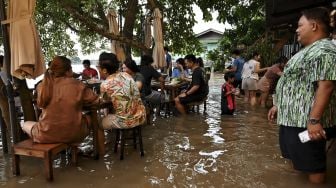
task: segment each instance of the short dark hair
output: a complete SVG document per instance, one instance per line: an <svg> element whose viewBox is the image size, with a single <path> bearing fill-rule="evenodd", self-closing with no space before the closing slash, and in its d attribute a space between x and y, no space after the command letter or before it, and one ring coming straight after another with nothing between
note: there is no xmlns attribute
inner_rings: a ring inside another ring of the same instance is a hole
<svg viewBox="0 0 336 188"><path fill-rule="evenodd" d="M196 59L195 55L191 54L187 54L189 55L186 55L184 59L190 61L194 63L196 63Z"/></svg>
<svg viewBox="0 0 336 188"><path fill-rule="evenodd" d="M238 49L234 49L230 52L235 55L240 55L241 53L242 52Z"/></svg>
<svg viewBox="0 0 336 188"><path fill-rule="evenodd" d="M181 64L184 69L185 67L185 62L183 58L178 58L176 61L177 64Z"/></svg>
<svg viewBox="0 0 336 188"><path fill-rule="evenodd" d="M86 59L82 61L84 62L81 64L86 65L90 65L90 63L91 65L90 60Z"/></svg>
<svg viewBox="0 0 336 188"><path fill-rule="evenodd" d="M324 31L329 34L330 33L333 31L333 27L331 25L330 12L328 8L324 7L317 7L305 10L304 10L300 13L307 18L309 20L314 20L322 24ZM334 21L335 23L335 20Z"/></svg>
<svg viewBox="0 0 336 188"><path fill-rule="evenodd" d="M130 58L127 58L124 63L126 67L132 71L132 72L137 73L135 72L140 72L140 71L135 61Z"/></svg>
<svg viewBox="0 0 336 188"><path fill-rule="evenodd" d="M169 51L169 49L166 45L164 48L165 51Z"/></svg>
<svg viewBox="0 0 336 188"><path fill-rule="evenodd" d="M227 72L229 73L224 74L224 80L227 81L230 79L228 78L234 78L235 76L235 74L231 72Z"/></svg>
<svg viewBox="0 0 336 188"><path fill-rule="evenodd" d="M152 64L154 61L152 57L153 56L147 55L143 55L141 58L140 64L142 65L140 66L144 66Z"/></svg>
<svg viewBox="0 0 336 188"><path fill-rule="evenodd" d="M250 58L254 58L255 56L259 56L261 54L255 51L252 53L252 57Z"/></svg>
<svg viewBox="0 0 336 188"><path fill-rule="evenodd" d="M119 68L119 62L116 55L112 53L102 52L99 57L99 65L101 69L106 69L109 74L112 74L116 72Z"/></svg>
<svg viewBox="0 0 336 188"><path fill-rule="evenodd" d="M200 57L199 56L196 60L196 61L199 65L200 67L204 67L204 63L202 58Z"/></svg>

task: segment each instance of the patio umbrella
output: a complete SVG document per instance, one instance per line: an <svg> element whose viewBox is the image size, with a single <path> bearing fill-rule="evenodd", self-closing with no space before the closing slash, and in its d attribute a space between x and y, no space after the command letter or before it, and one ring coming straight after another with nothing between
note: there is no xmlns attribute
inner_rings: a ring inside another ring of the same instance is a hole
<svg viewBox="0 0 336 188"><path fill-rule="evenodd" d="M115 35L119 35L119 29L117 21L117 15L115 10L113 9L112 9L108 11L107 17L109 24L109 31L110 33ZM111 43L111 52L115 54L120 62L124 62L126 58L125 55L124 51L120 43L121 42L115 41L117 40L112 40Z"/></svg>
<svg viewBox="0 0 336 188"><path fill-rule="evenodd" d="M154 65L158 68L163 68L165 65L165 54L163 44L162 28L161 23L162 16L158 8L155 8L153 16L154 22L153 20L154 36L154 40L155 44L154 46L153 53Z"/></svg>
<svg viewBox="0 0 336 188"><path fill-rule="evenodd" d="M9 12L8 19L2 23L9 23L10 25L9 33L10 37L11 63L11 74L16 77L20 79L29 78L35 78L40 75L44 73L45 69L45 64L44 59L41 48L39 36L36 29L36 25L34 19L34 12L36 4L36 0L9 0Z"/></svg>
<svg viewBox="0 0 336 188"><path fill-rule="evenodd" d="M145 37L144 43L147 48L150 48L152 43L152 39L151 26L151 17L149 16L147 16L145 20L145 25L144 29Z"/></svg>

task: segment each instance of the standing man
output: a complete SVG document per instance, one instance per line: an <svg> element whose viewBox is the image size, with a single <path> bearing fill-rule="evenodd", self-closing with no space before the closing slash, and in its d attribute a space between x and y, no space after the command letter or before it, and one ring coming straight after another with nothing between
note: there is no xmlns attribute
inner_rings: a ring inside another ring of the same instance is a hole
<svg viewBox="0 0 336 188"><path fill-rule="evenodd" d="M166 66L165 69L167 69L163 72L167 72L167 73L171 78L172 72L172 59L170 54L169 53L169 49L166 45L166 47L164 47L165 55Z"/></svg>
<svg viewBox="0 0 336 188"><path fill-rule="evenodd" d="M232 55L234 59L233 63L230 69L224 71L224 73L226 73L231 72L235 74L235 80L233 84L233 85L236 89L238 86L241 92L242 90L242 71L245 61L240 55L241 55L241 51L237 49L236 49L232 51Z"/></svg>
<svg viewBox="0 0 336 188"><path fill-rule="evenodd" d="M297 33L299 42L305 47L289 60L287 66L284 71L284 75L280 79L276 88L276 105L271 108L268 114L269 120L274 120L277 114L277 123L280 127L279 132L279 139L281 152L283 157L291 160L295 169L308 174L310 182L315 183L322 183L325 181L326 169L326 135L332 130L336 128L336 94L334 93L336 76L336 46L331 41L329 37L335 25L335 18L334 23L330 23L329 11L325 8L319 7L303 11L298 23ZM301 144L298 134L304 130L308 130L311 141Z"/></svg>
<svg viewBox="0 0 336 188"><path fill-rule="evenodd" d="M186 56L185 57L186 66L192 70L192 80L190 85L187 90L186 90L180 94L180 95L175 98L175 105L177 109L181 114L185 115L186 113L185 105L195 101L199 101L205 98L208 94L209 90L205 77L205 73L203 70L196 61L196 57L194 55L190 54Z"/></svg>

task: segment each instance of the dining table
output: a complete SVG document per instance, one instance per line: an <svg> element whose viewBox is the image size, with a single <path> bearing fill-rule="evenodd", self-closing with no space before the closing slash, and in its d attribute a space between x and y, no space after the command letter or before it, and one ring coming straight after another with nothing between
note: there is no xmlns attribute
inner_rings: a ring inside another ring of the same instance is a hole
<svg viewBox="0 0 336 188"><path fill-rule="evenodd" d="M179 81L165 81L164 85L164 89L169 96L169 100L170 102L174 101L175 97L178 96L181 90L181 89L186 88L189 84L190 82L188 81L183 80ZM153 80L151 83L151 85L152 89L156 90L161 89L161 87L160 82Z"/></svg>

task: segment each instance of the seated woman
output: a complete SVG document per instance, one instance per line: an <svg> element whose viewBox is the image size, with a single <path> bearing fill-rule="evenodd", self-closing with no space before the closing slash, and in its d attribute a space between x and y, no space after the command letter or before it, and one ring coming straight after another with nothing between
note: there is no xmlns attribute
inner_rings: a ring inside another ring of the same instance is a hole
<svg viewBox="0 0 336 188"><path fill-rule="evenodd" d="M88 88L81 82L72 77L72 72L71 61L67 58L63 56L56 56L52 61L49 69L45 72L43 81L37 86L37 103L38 107L42 108L42 112L39 118L38 122L28 121L24 122L22 126L23 131L27 133L32 138L34 142L43 143L76 143L81 141L87 136L89 123L88 119L83 117L82 110L83 105L91 105L99 103L99 98L92 90Z"/></svg>
<svg viewBox="0 0 336 188"><path fill-rule="evenodd" d="M277 59L275 64L269 68L265 74L259 81L257 85L258 88L262 93L260 97L260 103L262 107L266 107L266 103L268 96L274 92L275 88L280 77L282 76L285 65L287 64L288 58L284 56L282 56Z"/></svg>
<svg viewBox="0 0 336 188"><path fill-rule="evenodd" d="M114 113L109 114L103 118L101 124L103 129L121 128L122 129L132 128L139 125L143 124L146 119L146 113L145 108L142 102L140 97L140 93L136 83L133 79L128 73L124 72L118 72L119 67L119 63L116 56L112 53L103 52L99 57L99 65L98 69L102 79L106 79L101 83L100 90L101 94L109 97L112 102Z"/></svg>
<svg viewBox="0 0 336 188"><path fill-rule="evenodd" d="M186 79L189 75L189 74L188 70L186 66L183 58L180 58L176 60L176 67L174 67L172 74L172 78L177 78Z"/></svg>
<svg viewBox="0 0 336 188"><path fill-rule="evenodd" d="M140 72L140 70L136 64L135 61L129 58L127 58L123 64L122 66L123 72L125 72L132 76L141 94L142 86L143 88L144 79L143 75Z"/></svg>
<svg viewBox="0 0 336 188"><path fill-rule="evenodd" d="M152 78L153 78L160 82L160 84L161 92L165 91L164 90L164 83L165 81L161 73L157 72L152 65L154 61L152 57L148 55L144 55L141 57L140 68L140 72L144 77L144 83L142 92L145 97L145 100L152 104L156 105L160 104L163 98L163 94L159 92L155 90L152 90L151 85Z"/></svg>

